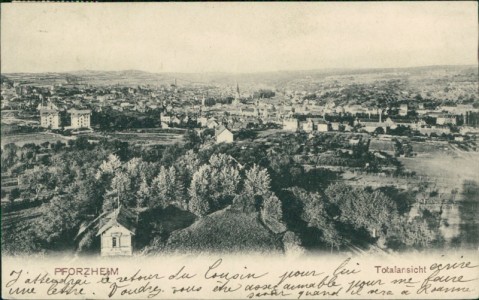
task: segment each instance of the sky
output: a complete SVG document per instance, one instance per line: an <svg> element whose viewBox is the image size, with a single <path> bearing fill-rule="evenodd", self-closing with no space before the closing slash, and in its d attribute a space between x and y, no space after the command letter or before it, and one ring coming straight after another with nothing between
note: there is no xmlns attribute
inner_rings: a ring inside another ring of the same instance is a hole
<svg viewBox="0 0 479 300"><path fill-rule="evenodd" d="M62 72L80 70L140 70L152 72L254 72L340 68L379 68L436 65L478 64L478 3L470 2L375 2L352 3L348 2L286 3L121 3L11 3L1 4L1 72Z"/></svg>

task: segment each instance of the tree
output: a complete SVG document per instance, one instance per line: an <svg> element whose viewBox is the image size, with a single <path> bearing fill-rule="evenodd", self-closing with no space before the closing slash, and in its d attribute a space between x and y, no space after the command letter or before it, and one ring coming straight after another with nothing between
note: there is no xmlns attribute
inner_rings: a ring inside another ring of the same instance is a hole
<svg viewBox="0 0 479 300"><path fill-rule="evenodd" d="M246 171L246 177L244 183L244 193L251 197L258 195L262 196L267 195L270 191L271 180L267 170L264 168L259 167L255 164L252 168Z"/></svg>
<svg viewBox="0 0 479 300"><path fill-rule="evenodd" d="M108 211L112 210L120 205L132 206L136 204L133 196L134 194L131 188L131 179L126 172L119 170L115 172L115 173L111 181L111 185L105 197L103 205L103 211Z"/></svg>
<svg viewBox="0 0 479 300"><path fill-rule="evenodd" d="M204 165L194 174L189 190L190 200L188 204L188 209L193 213L199 216L203 216L207 214L210 210L209 188L209 179L211 171L211 167L208 165Z"/></svg>
<svg viewBox="0 0 479 300"><path fill-rule="evenodd" d="M386 245L390 248L396 250L404 250L412 248L420 249L427 248L437 238L438 232L438 228L435 230L429 228L427 221L417 217L411 220L409 220L407 216L402 216L400 217L392 217L390 220L390 225L387 232L386 239Z"/></svg>
<svg viewBox="0 0 479 300"><path fill-rule="evenodd" d="M209 160L209 164L201 166L193 176L188 192L193 203L190 207L194 207L193 213L203 215L207 213L221 209L232 202L237 193L238 186L240 179L239 171L235 164L236 163L231 156L224 154L213 154Z"/></svg>
<svg viewBox="0 0 479 300"><path fill-rule="evenodd" d="M26 170L24 174L19 177L19 185L23 186L26 192L34 195L34 198L38 198L41 192L47 189L49 185L54 184L51 179L51 175L48 171L48 168L44 166L37 166L32 169Z"/></svg>
<svg viewBox="0 0 479 300"><path fill-rule="evenodd" d="M151 181L153 177L156 172L155 167L149 163L145 162L140 158L135 157L129 160L124 166L125 172L129 176L131 181L130 186L132 193L136 193L140 190L140 186L143 184L147 186ZM132 202L137 202L141 199L136 199L137 201ZM141 201L146 201L148 199L144 199ZM143 196L147 196L144 193ZM134 203L138 206L138 203ZM147 203L144 202L143 205Z"/></svg>
<svg viewBox="0 0 479 300"><path fill-rule="evenodd" d="M96 176L98 180L103 174L112 174L118 169L121 167L121 162L118 156L114 154L110 154L107 160L102 163L99 168L99 171Z"/></svg>
<svg viewBox="0 0 479 300"><path fill-rule="evenodd" d="M210 205L213 210L217 210L221 208L225 205L231 202L234 197L237 193L237 188L240 181L240 177L238 169L234 160L230 155L222 154L213 154L209 160L210 169L209 176L209 189L211 194L210 201Z"/></svg>
<svg viewBox="0 0 479 300"><path fill-rule="evenodd" d="M79 217L81 212L81 208L75 200L73 195L70 195L62 197L54 196L49 203L42 207L42 217L38 220L38 224L36 227L36 232L40 239L45 240L49 245L55 241L59 241L66 233L70 232L80 224L81 220Z"/></svg>
<svg viewBox="0 0 479 300"><path fill-rule="evenodd" d="M18 147L13 143L9 143L4 146L1 153L1 166L2 172L6 172L10 167L14 165L14 164L17 160L17 155Z"/></svg>
<svg viewBox="0 0 479 300"><path fill-rule="evenodd" d="M332 248L339 248L344 242L340 234L336 228L334 220L328 212L325 201L321 195L317 192L308 192L303 189L294 187L291 190L294 196L302 208L300 218L307 223L308 228L309 227L318 229L321 234L320 240L327 244Z"/></svg>
<svg viewBox="0 0 479 300"><path fill-rule="evenodd" d="M190 183L192 179L194 173L200 168L201 162L197 154L193 150L189 150L187 153L182 156L176 161L175 166L177 170L178 179L181 180L184 188L189 188Z"/></svg>
<svg viewBox="0 0 479 300"><path fill-rule="evenodd" d="M273 194L272 194L267 197L265 197L262 205L261 214L264 219L277 220L275 221L281 222L283 214L282 211L281 205L281 201Z"/></svg>
<svg viewBox="0 0 479 300"><path fill-rule="evenodd" d="M261 211L261 216L264 223L269 229L275 233L280 233L285 231L286 227L282 221L283 214L281 206L281 202L272 192L269 196L265 196L262 204Z"/></svg>
<svg viewBox="0 0 479 300"><path fill-rule="evenodd" d="M176 173L176 169L172 166L168 169L162 166L158 175L152 182L154 194L154 200L157 205L163 208L165 208L169 205L174 203L181 208L186 208L183 199L183 187L181 181L177 177Z"/></svg>
<svg viewBox="0 0 479 300"><path fill-rule="evenodd" d="M185 144L184 147L186 149L197 149L201 143L203 141L202 140L198 133L194 130L189 129L185 132L184 137Z"/></svg>
<svg viewBox="0 0 479 300"><path fill-rule="evenodd" d="M340 221L351 225L356 229L366 228L371 232L381 229L387 226L391 216L397 215L397 209L394 202L379 190L373 191L363 188L356 188L340 183L329 186L324 193L330 203L336 206L337 210L337 215Z"/></svg>
<svg viewBox="0 0 479 300"><path fill-rule="evenodd" d="M181 153L180 154L181 151L178 146L178 145L174 144L176 145L170 145L165 148L162 154L161 160L160 163L161 165L168 166L172 165L177 158Z"/></svg>
<svg viewBox="0 0 479 300"><path fill-rule="evenodd" d="M145 177L142 177L142 179L138 190L136 196L137 194L137 208L144 207L151 201L151 195L150 188L147 182Z"/></svg>
<svg viewBox="0 0 479 300"><path fill-rule="evenodd" d="M79 136L74 142L74 147L78 149L79 150L87 150L91 148L88 139L84 136Z"/></svg>
<svg viewBox="0 0 479 300"><path fill-rule="evenodd" d="M17 188L15 188L11 190L10 195L10 199L12 202L21 196L21 193L19 189Z"/></svg>
<svg viewBox="0 0 479 300"><path fill-rule="evenodd" d="M376 134L384 134L385 132L383 127L379 127L375 129L374 132Z"/></svg>

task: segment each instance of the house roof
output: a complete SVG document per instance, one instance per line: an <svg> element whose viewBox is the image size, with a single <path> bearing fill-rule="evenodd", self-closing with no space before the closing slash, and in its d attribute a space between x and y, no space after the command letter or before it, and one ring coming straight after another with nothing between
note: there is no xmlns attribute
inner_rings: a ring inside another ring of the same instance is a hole
<svg viewBox="0 0 479 300"><path fill-rule="evenodd" d="M121 206L116 209L102 219L100 220L99 229L97 236L101 234L110 228L114 226L119 225L125 228L133 234L135 234L136 228L136 223L137 217L135 213Z"/></svg>
<svg viewBox="0 0 479 300"><path fill-rule="evenodd" d="M84 114L90 114L91 112L91 110L87 109L71 109L67 111L69 112L68 113Z"/></svg>
<svg viewBox="0 0 479 300"><path fill-rule="evenodd" d="M227 130L231 133L225 126L221 125L219 126L215 129L215 136L219 136L220 134L226 130Z"/></svg>

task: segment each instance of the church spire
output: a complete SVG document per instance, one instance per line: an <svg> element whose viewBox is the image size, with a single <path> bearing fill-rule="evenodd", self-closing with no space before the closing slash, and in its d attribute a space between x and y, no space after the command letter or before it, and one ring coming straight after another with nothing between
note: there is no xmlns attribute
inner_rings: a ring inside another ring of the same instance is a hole
<svg viewBox="0 0 479 300"><path fill-rule="evenodd" d="M236 93L235 97L237 101L238 100L239 102L240 96L240 92L239 85L236 81Z"/></svg>

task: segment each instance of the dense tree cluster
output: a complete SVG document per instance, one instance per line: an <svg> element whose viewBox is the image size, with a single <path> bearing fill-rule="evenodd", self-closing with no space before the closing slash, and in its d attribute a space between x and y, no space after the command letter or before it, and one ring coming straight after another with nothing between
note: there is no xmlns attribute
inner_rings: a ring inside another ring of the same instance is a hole
<svg viewBox="0 0 479 300"><path fill-rule="evenodd" d="M263 143L205 145L202 137L193 131L186 131L183 145L140 147L123 142L103 140L93 145L81 137L67 144L27 145L21 147L6 145L2 151L2 171L17 171L21 188L14 196L29 201L42 201L39 216L26 223L20 234L13 227L5 228L2 238L2 249L12 252L71 249L88 250L95 241L91 233L75 235L83 232L103 215L120 205L150 216L151 222L159 222L150 215L174 208L201 219L221 210L232 210L245 215L254 215L272 234L279 235L285 241L284 249L346 249L352 245L366 246L375 243L394 249L427 247L440 241L438 216L430 213L426 222L419 218L407 220L408 206L400 205L381 191L333 183L337 177L336 172L318 167L324 162L318 161L317 168L305 169L304 160L297 159L297 155L303 153L305 146L312 147L327 143L334 147L348 147L352 152L349 159L372 164L375 158L367 154L367 144L362 143L352 147L336 136L308 139L301 135L283 137L267 145ZM156 249L164 244L168 236L164 226L158 224L148 229L151 235L144 237L144 246Z"/></svg>

